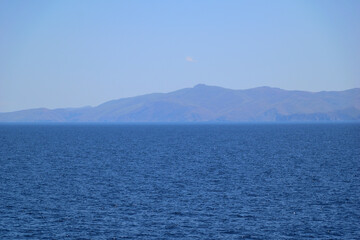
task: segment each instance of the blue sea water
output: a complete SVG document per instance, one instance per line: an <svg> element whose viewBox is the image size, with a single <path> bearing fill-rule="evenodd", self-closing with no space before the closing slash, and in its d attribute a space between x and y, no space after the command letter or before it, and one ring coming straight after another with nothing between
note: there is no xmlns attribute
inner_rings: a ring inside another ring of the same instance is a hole
<svg viewBox="0 0 360 240"><path fill-rule="evenodd" d="M0 125L0 239L312 239L360 239L360 124L261 124L217 125L139 125Z"/></svg>

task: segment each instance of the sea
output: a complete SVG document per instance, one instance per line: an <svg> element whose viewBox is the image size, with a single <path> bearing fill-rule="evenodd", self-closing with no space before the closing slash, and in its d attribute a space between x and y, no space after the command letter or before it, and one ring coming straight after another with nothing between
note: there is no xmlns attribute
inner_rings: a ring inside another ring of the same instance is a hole
<svg viewBox="0 0 360 240"><path fill-rule="evenodd" d="M0 124L0 239L360 239L360 124L350 123L300 123L286 124L244 123L240 124Z"/></svg>

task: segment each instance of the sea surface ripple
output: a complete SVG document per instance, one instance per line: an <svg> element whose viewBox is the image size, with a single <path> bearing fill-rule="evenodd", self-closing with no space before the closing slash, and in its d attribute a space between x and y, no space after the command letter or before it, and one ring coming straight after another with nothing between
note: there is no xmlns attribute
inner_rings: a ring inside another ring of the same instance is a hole
<svg viewBox="0 0 360 240"><path fill-rule="evenodd" d="M360 239L360 124L355 124L182 124L84 125L22 125L2 124L0 128L0 239L313 239Z"/></svg>

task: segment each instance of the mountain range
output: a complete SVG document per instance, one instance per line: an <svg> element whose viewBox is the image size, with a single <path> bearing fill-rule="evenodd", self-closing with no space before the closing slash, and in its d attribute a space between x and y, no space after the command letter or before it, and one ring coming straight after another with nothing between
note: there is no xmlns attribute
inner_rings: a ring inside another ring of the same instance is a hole
<svg viewBox="0 0 360 240"><path fill-rule="evenodd" d="M25 110L12 112L0 113L0 122L255 122L294 121L360 121L360 87L343 91L323 91L319 92L291 91L268 87L261 87L244 90L235 90L200 84L192 88L187 88L168 93L156 93L109 101L95 107L50 109L42 108Z"/></svg>

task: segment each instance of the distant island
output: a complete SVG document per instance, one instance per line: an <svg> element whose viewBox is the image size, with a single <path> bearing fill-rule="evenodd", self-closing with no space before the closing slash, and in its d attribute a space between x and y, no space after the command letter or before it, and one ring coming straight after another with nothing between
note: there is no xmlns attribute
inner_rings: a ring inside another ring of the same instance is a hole
<svg viewBox="0 0 360 240"><path fill-rule="evenodd" d="M168 93L156 93L109 101L95 107L50 109L42 108L3 113L0 113L0 122L272 122L311 121L360 121L360 87L343 91L323 91L319 92L291 91L268 87L261 87L244 90L235 90L200 84L192 88L187 88Z"/></svg>

